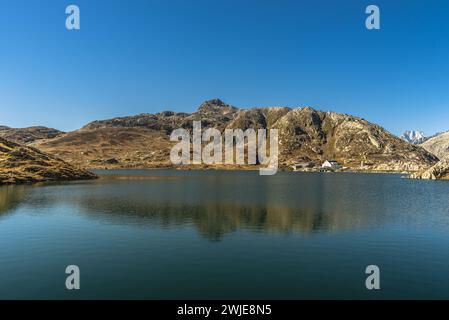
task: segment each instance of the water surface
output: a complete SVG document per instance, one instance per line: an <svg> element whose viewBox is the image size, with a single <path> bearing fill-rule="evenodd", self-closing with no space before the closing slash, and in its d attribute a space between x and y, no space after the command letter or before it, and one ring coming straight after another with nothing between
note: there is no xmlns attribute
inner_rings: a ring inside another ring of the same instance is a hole
<svg viewBox="0 0 449 320"><path fill-rule="evenodd" d="M389 298L449 298L449 183L403 179L400 175L360 174L279 173L270 177L259 176L257 171L203 171L138 170L134 171L103 171L101 179L94 181L25 186L0 187L0 298L48 298L65 299L98 298L177 299L253 298L286 299L309 298L361 298L366 299ZM368 291L365 287L365 267L373 263L381 268L381 291ZM65 267L73 263L81 268L81 291L65 290Z"/></svg>

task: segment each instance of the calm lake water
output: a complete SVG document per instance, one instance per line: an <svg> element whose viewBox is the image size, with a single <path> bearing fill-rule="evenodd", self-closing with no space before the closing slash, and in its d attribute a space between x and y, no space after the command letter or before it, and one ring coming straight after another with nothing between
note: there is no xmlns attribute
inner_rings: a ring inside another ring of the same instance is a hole
<svg viewBox="0 0 449 320"><path fill-rule="evenodd" d="M149 170L145 171L104 171L102 179L95 181L27 186L0 187L0 298L55 298L59 299L98 298L176 299L253 298L335 298L339 299L354 298L372 299L383 298L449 298L449 183L403 179L400 175L358 174L279 173L271 177L258 176L258 172ZM368 291L365 287L365 267L372 264L379 265L381 272L381 291ZM81 272L81 291L65 290L65 267L72 264L79 265Z"/></svg>

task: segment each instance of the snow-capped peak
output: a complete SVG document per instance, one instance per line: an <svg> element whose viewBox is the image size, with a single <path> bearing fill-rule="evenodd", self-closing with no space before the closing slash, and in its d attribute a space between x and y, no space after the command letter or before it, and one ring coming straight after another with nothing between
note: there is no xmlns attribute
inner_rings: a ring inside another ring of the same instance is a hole
<svg viewBox="0 0 449 320"><path fill-rule="evenodd" d="M422 131L408 130L410 131L406 131L402 136L403 139L413 144L420 144L426 141L428 138Z"/></svg>

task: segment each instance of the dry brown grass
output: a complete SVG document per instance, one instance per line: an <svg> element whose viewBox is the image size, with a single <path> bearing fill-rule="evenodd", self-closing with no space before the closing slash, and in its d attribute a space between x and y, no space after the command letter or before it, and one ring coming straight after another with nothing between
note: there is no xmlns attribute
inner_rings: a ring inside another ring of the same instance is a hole
<svg viewBox="0 0 449 320"><path fill-rule="evenodd" d="M170 150L173 143L169 141L169 137L165 133L144 128L132 128L112 127L93 130L80 130L69 133L54 139L40 141L34 144L39 149L61 158L70 163L81 167L94 169L109 168L107 169L120 168L171 167L170 156Z"/></svg>
<svg viewBox="0 0 449 320"><path fill-rule="evenodd" d="M0 184L12 184L29 183L49 181L71 180L84 179L92 179L97 176L85 170L76 168L62 160L31 147L25 146L0 138Z"/></svg>

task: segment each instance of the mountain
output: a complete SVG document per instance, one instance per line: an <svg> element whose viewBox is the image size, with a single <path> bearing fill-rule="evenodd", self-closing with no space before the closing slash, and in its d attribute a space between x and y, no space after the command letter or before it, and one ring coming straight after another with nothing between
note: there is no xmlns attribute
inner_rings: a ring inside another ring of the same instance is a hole
<svg viewBox="0 0 449 320"><path fill-rule="evenodd" d="M0 137L11 141L20 143L24 144L28 144L41 139L50 139L58 136L64 133L60 131L52 128L40 126L36 126L24 128L12 128L5 126L0 126Z"/></svg>
<svg viewBox="0 0 449 320"><path fill-rule="evenodd" d="M31 147L22 145L0 138L0 184L8 184L29 183L49 181L89 179L95 178L95 175L85 170L75 168L62 160Z"/></svg>
<svg viewBox="0 0 449 320"><path fill-rule="evenodd" d="M441 133L434 136L423 143L421 145L422 147L431 153L432 153L441 159L448 157L449 157L449 131L443 133Z"/></svg>
<svg viewBox="0 0 449 320"><path fill-rule="evenodd" d="M132 168L155 167L171 167L170 156L170 150L173 144L168 137L174 129L180 128L191 129L194 121L201 121L203 128L216 128L223 130L232 119L239 109L229 105L218 99L214 99L205 102L199 106L195 113L178 113L170 111L165 111L154 114L145 114L94 121L86 125L79 130L65 134L53 139L47 139L36 141L33 145L38 148L55 155L75 165L90 168Z"/></svg>
<svg viewBox="0 0 449 320"><path fill-rule="evenodd" d="M411 130L413 131L405 131L405 132L402 136L403 139L408 142L414 144L420 144L426 141L426 140L430 138L428 137L421 131L415 131Z"/></svg>
<svg viewBox="0 0 449 320"><path fill-rule="evenodd" d="M356 170L375 171L413 172L423 170L433 165L439 160L420 146L413 145L391 134L384 129L363 119L349 115L321 111L308 107L293 108L277 107L242 109L229 105L218 99L204 101L194 113L178 113L167 111L155 114L144 114L91 122L79 130L50 139L39 140L32 144L45 151L60 157L70 163L89 168L128 168L170 166L169 157L170 149L173 143L169 141L169 134L176 128L191 128L194 120L201 120L203 128L231 129L263 128L279 130L280 166L288 166L299 161L310 161L318 165L327 159L335 159L346 166Z"/></svg>
<svg viewBox="0 0 449 320"><path fill-rule="evenodd" d="M409 144L391 134L384 129L363 119L349 115L332 112L318 111L308 107L291 110L272 126L280 129L280 140L284 145L282 155L285 161L305 156L320 163L326 159L334 159L347 166L354 169L360 168L363 163L363 169L370 171L417 171L437 161L436 157L430 154L420 147Z"/></svg>

